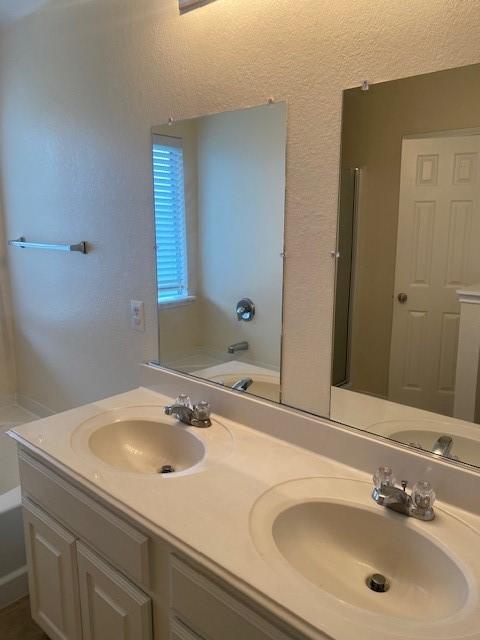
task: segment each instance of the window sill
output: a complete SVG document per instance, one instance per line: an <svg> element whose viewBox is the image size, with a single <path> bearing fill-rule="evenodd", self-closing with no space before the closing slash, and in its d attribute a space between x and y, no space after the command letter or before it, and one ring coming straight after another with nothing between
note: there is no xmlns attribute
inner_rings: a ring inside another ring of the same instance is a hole
<svg viewBox="0 0 480 640"><path fill-rule="evenodd" d="M158 301L158 308L171 308L180 306L184 306L192 303L196 301L196 296L187 296L183 298L175 299L167 301Z"/></svg>

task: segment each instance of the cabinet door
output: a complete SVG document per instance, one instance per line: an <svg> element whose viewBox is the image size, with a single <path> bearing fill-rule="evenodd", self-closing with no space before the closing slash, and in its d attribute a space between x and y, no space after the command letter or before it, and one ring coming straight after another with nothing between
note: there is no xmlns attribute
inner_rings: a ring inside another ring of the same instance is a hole
<svg viewBox="0 0 480 640"><path fill-rule="evenodd" d="M77 549L82 621L84 640L152 640L152 624L151 601L149 597L141 591L84 545L78 542Z"/></svg>
<svg viewBox="0 0 480 640"><path fill-rule="evenodd" d="M52 640L81 640L82 636L79 609L78 579L76 561L75 537L66 530L32 502L25 498L23 504L24 526L27 556L32 617Z"/></svg>
<svg viewBox="0 0 480 640"><path fill-rule="evenodd" d="M176 619L172 619L170 627L170 640L204 640L192 631L180 621Z"/></svg>

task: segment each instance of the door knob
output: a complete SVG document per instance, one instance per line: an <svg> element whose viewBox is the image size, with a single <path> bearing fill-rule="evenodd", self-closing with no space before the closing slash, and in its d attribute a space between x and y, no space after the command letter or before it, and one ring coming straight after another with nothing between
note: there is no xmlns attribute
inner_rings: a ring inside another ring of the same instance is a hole
<svg viewBox="0 0 480 640"><path fill-rule="evenodd" d="M397 297L398 300L401 304L405 304L406 303L408 299L408 295L405 293L399 293Z"/></svg>

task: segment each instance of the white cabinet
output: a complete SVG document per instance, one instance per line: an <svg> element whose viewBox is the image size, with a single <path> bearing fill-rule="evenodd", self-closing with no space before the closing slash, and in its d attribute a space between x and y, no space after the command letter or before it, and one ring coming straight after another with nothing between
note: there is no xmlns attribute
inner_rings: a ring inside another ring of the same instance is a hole
<svg viewBox="0 0 480 640"><path fill-rule="evenodd" d="M176 636L182 640L199 640L203 637L213 640L269 640L295 640L299 637L283 632L277 625L272 623L250 605L225 588L221 586L177 556L172 555L170 566L171 588L171 608L176 620L180 622L180 630L184 626L192 635L181 636L178 631Z"/></svg>
<svg viewBox="0 0 480 640"><path fill-rule="evenodd" d="M32 614L33 619L39 624L52 640L82 640L82 635L79 610L78 580L76 564L76 548L74 536L52 519L48 515L27 499L23 500L23 508L26 546L29 573L29 585Z"/></svg>
<svg viewBox="0 0 480 640"><path fill-rule="evenodd" d="M52 640L152 640L152 620L151 599L124 576L113 568L28 498L23 498L23 506L32 616Z"/></svg>
<svg viewBox="0 0 480 640"><path fill-rule="evenodd" d="M33 617L52 640L309 640L281 620L188 557L178 557L178 552L170 543L137 529L134 521L126 521L38 460L21 450L20 465L24 505L24 517L32 611Z"/></svg>
<svg viewBox="0 0 480 640"><path fill-rule="evenodd" d="M132 584L119 573L103 561L82 543L78 541L77 549L82 621L84 640L152 640L152 625L151 602L150 598Z"/></svg>

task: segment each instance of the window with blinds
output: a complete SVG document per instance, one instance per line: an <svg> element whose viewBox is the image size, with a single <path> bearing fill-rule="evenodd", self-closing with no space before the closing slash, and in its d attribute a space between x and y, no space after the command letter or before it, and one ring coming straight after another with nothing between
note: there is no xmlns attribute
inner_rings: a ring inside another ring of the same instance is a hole
<svg viewBox="0 0 480 640"><path fill-rule="evenodd" d="M153 140L154 213L155 217L157 280L158 299L159 303L163 303L179 301L188 297L188 277L185 208L184 177L183 148L182 139L166 136L154 135Z"/></svg>

